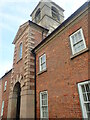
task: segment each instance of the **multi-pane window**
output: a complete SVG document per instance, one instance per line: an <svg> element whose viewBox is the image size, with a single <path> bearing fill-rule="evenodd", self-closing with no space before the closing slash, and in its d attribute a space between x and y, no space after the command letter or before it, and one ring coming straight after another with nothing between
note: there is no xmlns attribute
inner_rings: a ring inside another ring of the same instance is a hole
<svg viewBox="0 0 90 120"><path fill-rule="evenodd" d="M19 46L19 59L23 58L22 57L22 42Z"/></svg>
<svg viewBox="0 0 90 120"><path fill-rule="evenodd" d="M84 119L85 118L89 118L90 120L90 81L86 81L88 82L79 83L78 85L79 95L82 109Z"/></svg>
<svg viewBox="0 0 90 120"><path fill-rule="evenodd" d="M45 92L40 92L40 117L46 119L48 119L48 95L47 91L43 91Z"/></svg>
<svg viewBox="0 0 90 120"><path fill-rule="evenodd" d="M2 103L1 114L1 116L3 116L4 106L4 100Z"/></svg>
<svg viewBox="0 0 90 120"><path fill-rule="evenodd" d="M70 36L70 40L72 52L73 55L81 51L86 48L86 45L83 33L82 29L80 29L74 33Z"/></svg>
<svg viewBox="0 0 90 120"><path fill-rule="evenodd" d="M52 5L51 11L52 9L52 17L56 20L60 21L60 18L58 10L54 7Z"/></svg>
<svg viewBox="0 0 90 120"><path fill-rule="evenodd" d="M5 81L4 87L4 91L6 91L7 83L7 81Z"/></svg>
<svg viewBox="0 0 90 120"><path fill-rule="evenodd" d="M39 59L39 67L40 71L46 70L46 54L43 54Z"/></svg>

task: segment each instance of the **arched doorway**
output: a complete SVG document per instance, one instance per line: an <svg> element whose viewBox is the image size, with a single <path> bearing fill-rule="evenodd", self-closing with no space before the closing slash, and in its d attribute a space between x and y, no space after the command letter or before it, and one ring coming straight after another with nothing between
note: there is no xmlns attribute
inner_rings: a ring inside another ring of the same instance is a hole
<svg viewBox="0 0 90 120"><path fill-rule="evenodd" d="M20 97L21 89L20 84L21 83L17 82L14 87L13 92L13 100L12 104L13 110L13 117L17 119L16 120L18 119L19 120L20 116L20 103L21 95Z"/></svg>

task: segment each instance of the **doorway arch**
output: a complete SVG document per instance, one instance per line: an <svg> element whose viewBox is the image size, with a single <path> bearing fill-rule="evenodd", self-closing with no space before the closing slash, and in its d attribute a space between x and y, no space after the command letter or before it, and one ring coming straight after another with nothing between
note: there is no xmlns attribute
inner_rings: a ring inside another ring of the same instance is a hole
<svg viewBox="0 0 90 120"><path fill-rule="evenodd" d="M21 95L20 96L21 92L21 86L19 82L17 82L14 87L13 92L13 98L12 105L13 111L12 109L13 114L13 118L16 118L16 120L19 120L20 116L20 107Z"/></svg>

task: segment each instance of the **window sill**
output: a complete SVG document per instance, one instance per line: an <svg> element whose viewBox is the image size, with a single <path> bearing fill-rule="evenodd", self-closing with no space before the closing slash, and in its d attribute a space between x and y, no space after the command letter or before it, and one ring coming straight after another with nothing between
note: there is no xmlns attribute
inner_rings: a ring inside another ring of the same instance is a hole
<svg viewBox="0 0 90 120"><path fill-rule="evenodd" d="M72 59L80 55L81 54L85 53L86 52L90 50L87 48L85 48L85 49L79 52L74 55L73 54L70 58Z"/></svg>
<svg viewBox="0 0 90 120"><path fill-rule="evenodd" d="M36 75L39 75L45 72L47 72L47 69L46 69L42 71L38 71L40 72Z"/></svg>

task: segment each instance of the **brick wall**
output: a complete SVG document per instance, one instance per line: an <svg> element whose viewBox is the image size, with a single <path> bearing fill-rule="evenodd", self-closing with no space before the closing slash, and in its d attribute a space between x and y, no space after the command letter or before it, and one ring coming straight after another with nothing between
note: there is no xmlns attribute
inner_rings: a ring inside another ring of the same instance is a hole
<svg viewBox="0 0 90 120"><path fill-rule="evenodd" d="M83 29L84 35L86 42L87 48L88 46L88 17L87 13L84 13L84 14L80 16L75 20L69 24L65 26L63 26L63 28L60 33L59 30L57 31L56 36L55 36L46 44L36 53L36 92L37 118L41 117L40 116L40 92L43 91L47 90L48 92L48 104L49 118L78 118L82 117L80 106L78 91L77 87L77 83L83 81L88 80L88 52L86 52L72 59L70 58L71 56L71 52L69 36L74 32L81 28ZM39 56L41 56L44 52L46 55L46 59L47 71L42 73L43 74L38 74L39 70Z"/></svg>
<svg viewBox="0 0 90 120"><path fill-rule="evenodd" d="M0 105L1 103L0 108L0 117L1 115L2 101L4 101L4 107L3 114L3 118L7 118L8 102L9 97L9 93L10 87L9 89L10 85L11 75L11 69L9 72L4 75L0 81L1 84L0 84L2 88L1 89L1 93L0 91L1 95ZM4 88L5 82L6 80L7 82L6 90L4 92Z"/></svg>

